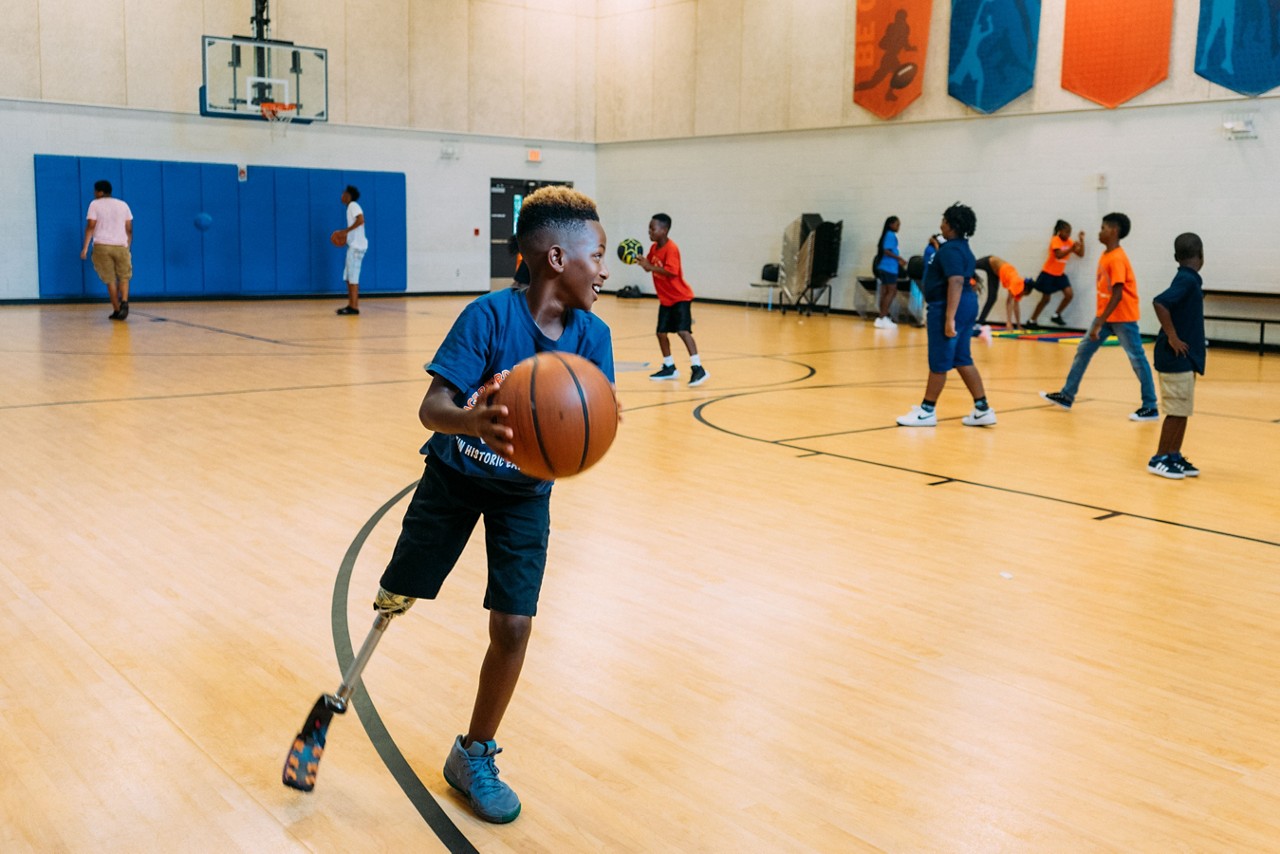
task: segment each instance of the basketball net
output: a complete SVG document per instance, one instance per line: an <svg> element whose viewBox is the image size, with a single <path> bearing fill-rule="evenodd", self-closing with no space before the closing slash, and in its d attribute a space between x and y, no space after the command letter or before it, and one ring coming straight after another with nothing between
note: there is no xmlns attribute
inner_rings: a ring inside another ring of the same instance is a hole
<svg viewBox="0 0 1280 854"><path fill-rule="evenodd" d="M293 104L272 102L262 102L260 106L261 113L264 119L270 123L272 136L273 139L286 136L289 125L296 115L297 105Z"/></svg>

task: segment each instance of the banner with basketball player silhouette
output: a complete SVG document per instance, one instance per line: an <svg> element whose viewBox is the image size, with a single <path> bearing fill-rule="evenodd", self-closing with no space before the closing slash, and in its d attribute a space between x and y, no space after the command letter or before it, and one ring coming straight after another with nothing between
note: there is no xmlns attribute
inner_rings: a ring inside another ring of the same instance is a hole
<svg viewBox="0 0 1280 854"><path fill-rule="evenodd" d="M981 113L994 113L1033 87L1042 0L953 0L949 48L948 94Z"/></svg>
<svg viewBox="0 0 1280 854"><path fill-rule="evenodd" d="M1167 77L1172 34L1173 0L1067 0L1066 9L1061 83L1062 88L1109 108L1114 108L1158 84Z"/></svg>
<svg viewBox="0 0 1280 854"><path fill-rule="evenodd" d="M1280 85L1280 3L1255 0L1201 0L1195 63L1195 72L1205 79L1244 95L1256 96Z"/></svg>
<svg viewBox="0 0 1280 854"><path fill-rule="evenodd" d="M927 49L933 0L857 0L855 29L854 86L853 101L884 120L896 116L920 96L922 90L924 65Z"/></svg>

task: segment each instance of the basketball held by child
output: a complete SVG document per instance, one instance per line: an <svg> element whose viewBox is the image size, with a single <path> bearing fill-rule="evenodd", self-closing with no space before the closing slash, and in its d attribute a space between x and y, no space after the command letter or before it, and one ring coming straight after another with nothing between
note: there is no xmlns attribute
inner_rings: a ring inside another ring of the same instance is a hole
<svg viewBox="0 0 1280 854"><path fill-rule="evenodd" d="M644 254L642 243L634 238L628 238L621 241L617 249L617 253L620 260L629 265L633 265L638 262L636 260Z"/></svg>
<svg viewBox="0 0 1280 854"><path fill-rule="evenodd" d="M618 422L617 404L612 384L595 364L576 354L550 351L538 354L517 364L489 399L490 404L507 406L508 414L504 420L514 433L511 441L514 451L506 458L526 474L544 481L573 476L587 470L605 455L615 438Z"/></svg>
<svg viewBox="0 0 1280 854"><path fill-rule="evenodd" d="M347 232L342 229L333 231L329 239L334 247L342 247L346 246L347 240Z"/></svg>

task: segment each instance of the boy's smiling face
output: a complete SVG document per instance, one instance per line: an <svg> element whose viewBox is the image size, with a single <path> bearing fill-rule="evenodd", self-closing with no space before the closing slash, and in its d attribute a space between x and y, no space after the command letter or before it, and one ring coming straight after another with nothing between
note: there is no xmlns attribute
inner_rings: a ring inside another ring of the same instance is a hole
<svg viewBox="0 0 1280 854"><path fill-rule="evenodd" d="M564 270L562 277L567 287L565 302L586 310L591 309L609 275L605 260L607 253L605 231L599 222L587 220L582 227L568 230L564 237Z"/></svg>

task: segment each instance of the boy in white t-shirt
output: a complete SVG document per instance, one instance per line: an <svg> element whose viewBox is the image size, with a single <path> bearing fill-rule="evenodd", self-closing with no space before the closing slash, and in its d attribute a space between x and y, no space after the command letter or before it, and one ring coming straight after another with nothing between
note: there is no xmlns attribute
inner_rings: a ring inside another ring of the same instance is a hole
<svg viewBox="0 0 1280 854"><path fill-rule="evenodd" d="M98 180L94 186L94 199L88 207L87 222L80 259L88 257L91 240L93 244L92 262L95 270L108 289L113 311L109 317L113 320L125 320L128 315L129 282L132 276L131 251L133 218L129 206L124 202L112 197L112 185L108 180Z"/></svg>
<svg viewBox="0 0 1280 854"><path fill-rule="evenodd" d="M342 195L341 200L346 208L346 217L347 227L343 230L346 235L346 257L344 275L347 285L349 301L348 305L335 311L340 315L359 315L359 277L362 260L368 246L364 225L365 220L361 206L357 202L360 196L359 189L352 185L348 185Z"/></svg>

